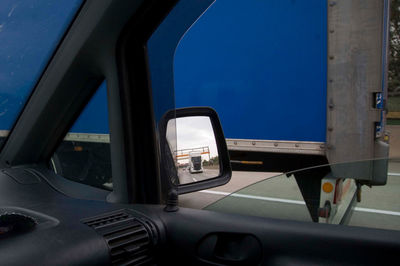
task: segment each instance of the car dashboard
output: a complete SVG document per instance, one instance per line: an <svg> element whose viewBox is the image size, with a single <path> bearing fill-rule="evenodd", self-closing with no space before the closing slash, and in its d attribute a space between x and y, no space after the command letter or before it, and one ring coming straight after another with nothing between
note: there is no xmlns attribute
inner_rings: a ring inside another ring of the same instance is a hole
<svg viewBox="0 0 400 266"><path fill-rule="evenodd" d="M67 180L44 167L34 166L0 169L0 264L7 265L164 265L302 265L338 264L342 265L365 264L382 264L395 260L399 250L399 233L395 231L328 225L240 215L182 208L174 212L166 212L163 205L127 204L110 203L105 200L110 192Z"/></svg>
<svg viewBox="0 0 400 266"><path fill-rule="evenodd" d="M162 223L154 223L160 220L148 207L108 203L98 200L77 199L69 196L57 189L42 176L40 171L30 168L4 170L0 172L0 193L1 197L0 216L0 244L1 264L7 265L24 264L59 265L86 264L128 265L157 264L155 253L160 246L165 242L165 234ZM162 206L154 207L159 210ZM139 210L145 210L146 214Z"/></svg>

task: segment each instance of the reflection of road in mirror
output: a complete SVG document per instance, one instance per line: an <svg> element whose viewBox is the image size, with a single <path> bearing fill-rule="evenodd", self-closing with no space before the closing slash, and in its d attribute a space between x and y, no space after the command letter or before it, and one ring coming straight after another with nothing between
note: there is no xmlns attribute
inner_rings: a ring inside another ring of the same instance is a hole
<svg viewBox="0 0 400 266"><path fill-rule="evenodd" d="M181 117L176 119L176 149L173 149L173 153L175 158L175 164L178 169L179 183L184 184L203 181L203 180L215 178L219 176L219 157L213 128L209 117L197 116L190 116L188 117Z"/></svg>
<svg viewBox="0 0 400 266"><path fill-rule="evenodd" d="M219 174L219 167L217 166L212 168L208 168L206 165L203 169L203 172L199 173L190 173L189 169L187 168L179 168L178 173L180 184L184 184L202 181L205 180L217 177Z"/></svg>

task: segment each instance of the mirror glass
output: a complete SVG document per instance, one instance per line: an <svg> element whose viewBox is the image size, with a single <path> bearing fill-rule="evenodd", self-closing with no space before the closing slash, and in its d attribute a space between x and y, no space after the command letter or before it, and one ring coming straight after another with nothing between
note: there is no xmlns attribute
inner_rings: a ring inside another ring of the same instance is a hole
<svg viewBox="0 0 400 266"><path fill-rule="evenodd" d="M220 172L218 152L214 133L210 118L207 116L190 116L188 117L183 117L172 120L169 121L167 127L167 138L170 149L172 152L176 167L178 171L178 180L173 183L181 184L185 184L202 181L208 179L214 178L219 176Z"/></svg>

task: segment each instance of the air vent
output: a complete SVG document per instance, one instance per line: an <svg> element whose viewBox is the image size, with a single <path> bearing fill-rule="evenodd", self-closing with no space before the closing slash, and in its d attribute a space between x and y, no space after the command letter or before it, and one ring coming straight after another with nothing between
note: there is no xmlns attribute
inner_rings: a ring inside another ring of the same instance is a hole
<svg viewBox="0 0 400 266"><path fill-rule="evenodd" d="M82 221L82 222L91 227L103 236L109 247L112 265L144 265L151 264L153 260L153 256L151 254L152 241L151 240L151 231L145 227L145 223L125 210L122 210L86 219Z"/></svg>

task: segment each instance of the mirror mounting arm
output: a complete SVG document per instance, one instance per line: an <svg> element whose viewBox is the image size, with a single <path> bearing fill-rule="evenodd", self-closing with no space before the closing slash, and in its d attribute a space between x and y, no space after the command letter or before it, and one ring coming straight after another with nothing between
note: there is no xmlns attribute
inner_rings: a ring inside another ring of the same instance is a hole
<svg viewBox="0 0 400 266"><path fill-rule="evenodd" d="M175 212L179 210L178 203L178 193L176 189L175 188L171 188L169 192L168 191L167 202L166 206L164 209L165 212Z"/></svg>

